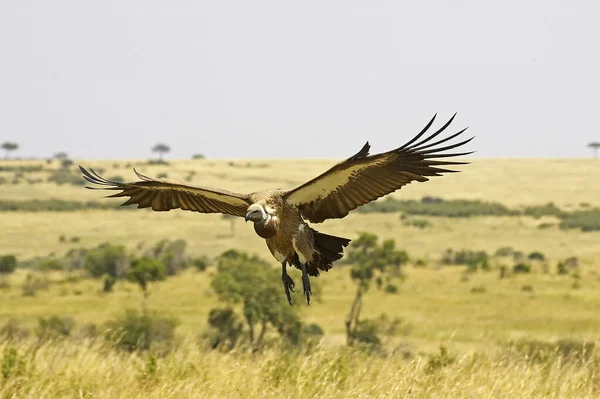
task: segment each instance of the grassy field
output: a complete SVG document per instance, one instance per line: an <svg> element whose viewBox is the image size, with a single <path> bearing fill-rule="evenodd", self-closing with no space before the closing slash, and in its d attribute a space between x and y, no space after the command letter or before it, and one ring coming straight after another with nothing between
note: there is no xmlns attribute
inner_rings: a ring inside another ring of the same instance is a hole
<svg viewBox="0 0 600 399"><path fill-rule="evenodd" d="M20 354L35 353L36 365L27 377L0 380L0 395L23 397L142 397L597 397L600 393L596 359L583 366L554 359L538 364L501 349L508 340L521 338L548 341L567 338L595 342L600 341L600 233L558 229L555 218L536 219L524 216L456 218L418 217L431 223L425 230L409 226L396 214L368 214L353 212L346 218L317 225L317 230L354 239L362 230L396 240L397 246L406 250L412 259L396 295L372 289L365 297L364 314L377 317L381 313L402 318L406 334L392 338L387 347L408 347L413 358L368 356L344 348L344 319L355 291L347 267L340 265L313 281L319 293L309 308L295 295L303 320L320 324L327 333L320 348L305 356L293 356L273 349L256 356L239 353L223 354L201 350L194 338L206 327L208 311L219 303L209 285L214 269L201 273L191 269L152 286L148 307L178 317L181 323L177 331L183 342L174 352L158 360L158 374L146 376L147 354L126 354L105 348L98 342L64 342L35 347L28 340L16 346ZM21 261L52 254L61 255L73 248L92 247L103 242L124 244L132 252L139 252L165 237L187 240L189 255L213 257L232 247L255 254L276 264L250 225L237 220L233 237L230 233L230 223L219 216L175 211L159 214L146 210L84 210L69 212L0 212L0 254L15 254ZM461 167L460 173L409 186L393 194L398 198L417 199L427 195L451 199L477 199L500 202L512 208L553 202L566 211L600 204L600 169L597 160L479 160ZM112 294L101 293L101 281L86 278L76 282L66 282L64 272L50 272L51 287L33 297L23 297L20 288L28 271L20 270L4 279L9 287L0 290L0 317L5 320L12 317L33 328L39 317L55 314L73 317L77 325L100 324L129 307L139 307L142 298L138 287L119 280ZM193 160L146 166L143 161L79 161L84 165L104 169L104 175L133 180L132 166L151 177L166 172L169 177L244 192L276 187L293 187L321 172L334 162L322 160ZM12 181L15 172L4 169L18 165L45 164L42 171L24 174L29 178L45 181L37 184L1 184L0 200L50 199L98 200L104 193L69 184L59 185L45 182L49 172L58 165L37 161L0 161L0 176ZM499 279L499 266L513 267L514 261L493 257L489 272L465 273L465 266L441 266L440 259L446 248L493 251L505 245L526 253L542 251L548 260L534 263L532 273ZM457 359L438 373L427 374L427 365L443 343ZM577 278L557 274L557 262L574 255L581 261ZM427 267L415 267L416 259L425 259ZM549 228L539 229L541 223L551 223Z"/></svg>

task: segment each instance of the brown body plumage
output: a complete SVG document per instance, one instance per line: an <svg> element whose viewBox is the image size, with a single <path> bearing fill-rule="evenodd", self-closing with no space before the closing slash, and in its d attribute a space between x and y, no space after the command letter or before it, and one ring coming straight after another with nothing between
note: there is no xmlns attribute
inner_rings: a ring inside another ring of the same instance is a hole
<svg viewBox="0 0 600 399"><path fill-rule="evenodd" d="M464 145L472 139L445 146L440 145L460 135L465 129L438 141L431 141L449 126L454 116L436 132L419 141L435 121L435 116L422 131L403 146L391 151L371 156L369 142L355 155L337 164L321 175L292 190L274 190L243 194L212 188L188 185L181 182L165 179L153 179L136 172L141 181L125 183L106 180L91 170L80 168L86 180L102 187L89 187L120 191L109 197L130 197L123 205L137 204L139 208L150 207L156 211L167 211L176 208L204 213L219 212L241 217L254 222L254 228L258 236L264 238L271 253L282 265L282 278L287 297L291 304L290 292L295 285L287 274L285 265L290 264L302 270L304 291L309 302L311 293L308 275L317 276L320 270L328 271L334 262L343 256L343 249L351 240L320 233L308 226L306 220L316 223L332 218L342 218L355 208L392 192L413 181L427 181L429 176L436 176L453 171L440 166L464 164L445 160L445 158L470 154L466 153L447 154L442 152Z"/></svg>

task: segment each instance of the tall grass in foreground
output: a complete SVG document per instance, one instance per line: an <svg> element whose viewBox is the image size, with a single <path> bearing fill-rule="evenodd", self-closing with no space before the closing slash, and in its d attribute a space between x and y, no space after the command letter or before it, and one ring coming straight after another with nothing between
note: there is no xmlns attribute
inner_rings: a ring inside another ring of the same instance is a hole
<svg viewBox="0 0 600 399"><path fill-rule="evenodd" d="M600 394L600 364L594 356L587 356L576 360L554 355L537 362L523 353L504 349L455 357L450 355L443 349L437 355L418 355L406 360L401 355L384 357L354 349L318 346L306 352L298 352L273 349L253 354L236 351L225 353L203 349L193 338L188 337L173 351L164 357L158 357L151 352L128 352L116 350L102 340L62 340L39 345L33 342L0 342L0 397L47 397L208 398L224 397L233 398L287 398L291 397L362 398L397 397L421 398L500 397L537 397L541 398L596 397Z"/></svg>

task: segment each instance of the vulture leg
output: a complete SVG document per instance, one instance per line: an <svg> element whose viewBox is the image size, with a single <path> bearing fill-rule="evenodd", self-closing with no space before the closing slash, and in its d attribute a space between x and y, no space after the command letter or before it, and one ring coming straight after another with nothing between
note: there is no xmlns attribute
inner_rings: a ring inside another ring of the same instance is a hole
<svg viewBox="0 0 600 399"><path fill-rule="evenodd" d="M292 278L287 274L286 267L286 261L282 261L282 280L286 296L290 305L292 305L292 302L290 292L294 292L295 283L294 282Z"/></svg>
<svg viewBox="0 0 600 399"><path fill-rule="evenodd" d="M306 271L306 266L304 263L300 262L302 273L302 278L304 294L306 295L308 305L310 305L310 295L312 294L311 289L311 287L309 277Z"/></svg>

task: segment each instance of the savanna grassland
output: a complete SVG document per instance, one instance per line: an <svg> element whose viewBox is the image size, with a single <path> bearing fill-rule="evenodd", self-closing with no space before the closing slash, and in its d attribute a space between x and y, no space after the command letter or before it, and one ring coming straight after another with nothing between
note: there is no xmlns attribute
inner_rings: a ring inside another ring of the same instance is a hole
<svg viewBox="0 0 600 399"><path fill-rule="evenodd" d="M0 325L10 322L30 333L0 341L0 394L5 397L438 397L600 397L600 297L600 230L584 231L578 228L560 228L565 215L600 208L600 163L596 160L545 159L533 160L477 160L460 168L460 173L409 185L392 195L399 200L439 197L445 200L478 200L502 204L515 214L500 216L445 217L401 212L352 212L348 217L315 226L319 231L355 239L363 232L375 234L381 240L390 239L410 257L395 282L397 293L371 287L363 297L362 316L376 318L383 314L401 320L399 331L382 336L383 348L375 352L346 345L345 319L356 292L356 281L350 278L351 265L339 264L313 281L315 296L309 308L297 288L294 299L303 324L317 323L326 335L305 347L291 349L274 340L255 353L240 347L232 351L210 350L199 339L207 328L209 311L224 304L210 283L217 273L213 262L203 273L192 266L159 282L150 283L145 301L136 283L119 278L111 292L102 292L102 279L89 277L84 270L40 270L35 263L49 257L60 258L73 249L92 248L104 242L124 246L129 254L142 253L163 239L185 239L187 256L213 259L231 248L259 256L278 267L263 242L243 220L228 221L219 215L202 215L181 211L117 210L118 200L100 198L105 192L89 190L69 179L59 185L53 177L61 168L59 161L0 161L0 244L0 256L11 254L19 260L15 272L1 276ZM67 168L74 177L76 163L102 170L105 177L134 180L132 167L149 176L166 175L170 178L242 192L293 187L321 173L333 163L328 160L178 160L166 165L120 161L77 161ZM128 308L140 308L143 302L146 308L178 319L173 346L168 351L120 350L101 338L105 324ZM74 324L64 338L40 340L40 318L69 317ZM486 253L485 264L449 261L449 256L463 250ZM76 201L72 210L40 211L35 201ZM553 202L562 213L532 217L524 209ZM45 280L45 287L25 296L23 286L34 278ZM93 325L97 334L82 334L81 328ZM300 273L292 270L292 277L300 284ZM277 300L285 302L282 286Z"/></svg>

